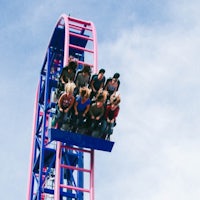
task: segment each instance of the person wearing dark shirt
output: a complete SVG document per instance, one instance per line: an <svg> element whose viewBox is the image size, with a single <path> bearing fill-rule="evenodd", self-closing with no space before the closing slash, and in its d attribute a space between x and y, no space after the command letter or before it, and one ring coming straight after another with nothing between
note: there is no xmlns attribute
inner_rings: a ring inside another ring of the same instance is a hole
<svg viewBox="0 0 200 200"><path fill-rule="evenodd" d="M90 85L88 86L92 89L91 93L90 98L91 100L98 92L98 91L104 87L105 79L105 75L104 77L105 71L104 69L100 69L98 73L98 74L93 75L91 79Z"/></svg>
<svg viewBox="0 0 200 200"><path fill-rule="evenodd" d="M96 100L96 102L91 105L89 111L89 115L87 121L88 126L89 124L89 133L91 136L92 132L92 131L96 130L99 126L101 122L102 118L104 114L104 99L103 95L99 95Z"/></svg>
<svg viewBox="0 0 200 200"><path fill-rule="evenodd" d="M74 71L77 65L78 64L74 61L70 61L68 65L69 66L64 67L62 70L61 74L59 78L58 85L57 97L58 99L64 90L65 84L69 82L74 82L75 75L75 71Z"/></svg>
<svg viewBox="0 0 200 200"><path fill-rule="evenodd" d="M119 79L120 75L119 73L115 73L112 78L108 78L105 85L104 89L108 91L108 100L112 94L117 91L118 91L120 83Z"/></svg>
<svg viewBox="0 0 200 200"><path fill-rule="evenodd" d="M74 92L74 96L76 96L79 92L80 87L84 87L85 85L87 88L90 80L91 71L91 67L88 65L84 65L83 69L77 73L75 80L76 87Z"/></svg>

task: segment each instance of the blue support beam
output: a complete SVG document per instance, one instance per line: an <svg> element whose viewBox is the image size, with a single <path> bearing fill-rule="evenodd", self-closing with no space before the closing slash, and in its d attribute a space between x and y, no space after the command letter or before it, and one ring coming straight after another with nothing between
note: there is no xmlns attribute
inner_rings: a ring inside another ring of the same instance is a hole
<svg viewBox="0 0 200 200"><path fill-rule="evenodd" d="M73 145L84 148L89 148L95 150L99 150L109 152L111 152L114 144L114 142L102 139L89 136L77 133L75 133L67 131L63 131L58 129L52 129L49 129L49 135L52 141L54 140L63 142L70 146Z"/></svg>

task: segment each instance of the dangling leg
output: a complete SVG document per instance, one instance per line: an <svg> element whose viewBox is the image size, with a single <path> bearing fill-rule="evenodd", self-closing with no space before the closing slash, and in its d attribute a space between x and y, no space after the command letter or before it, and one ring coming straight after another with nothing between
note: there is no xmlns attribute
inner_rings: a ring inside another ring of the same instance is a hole
<svg viewBox="0 0 200 200"><path fill-rule="evenodd" d="M101 135L100 133L100 138L105 139L106 139L107 131L107 125L108 127L107 122L106 120L103 120L101 124L101 130L100 128Z"/></svg>
<svg viewBox="0 0 200 200"><path fill-rule="evenodd" d="M114 124L115 123L109 123L107 127L107 140L111 141L110 140L110 137L113 132Z"/></svg>
<svg viewBox="0 0 200 200"><path fill-rule="evenodd" d="M62 125L63 117L63 112L62 112L58 110L58 112L55 118L55 119L54 123L57 124L57 128L59 128L59 130Z"/></svg>

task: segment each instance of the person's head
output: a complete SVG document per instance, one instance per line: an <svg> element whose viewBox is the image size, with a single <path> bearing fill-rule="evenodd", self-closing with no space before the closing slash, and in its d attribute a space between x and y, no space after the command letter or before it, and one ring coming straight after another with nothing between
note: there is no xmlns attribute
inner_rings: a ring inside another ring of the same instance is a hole
<svg viewBox="0 0 200 200"><path fill-rule="evenodd" d="M67 82L69 83L65 84L65 92L68 94L73 94L74 90L76 86L74 82Z"/></svg>
<svg viewBox="0 0 200 200"><path fill-rule="evenodd" d="M105 74L105 69L101 68L99 71L99 73Z"/></svg>
<svg viewBox="0 0 200 200"><path fill-rule="evenodd" d="M110 101L111 105L116 106L118 106L121 101L120 95L119 92L114 92L110 97Z"/></svg>
<svg viewBox="0 0 200 200"><path fill-rule="evenodd" d="M68 69L71 69L72 71L76 71L77 66L77 62L75 61L70 61L68 65Z"/></svg>
<svg viewBox="0 0 200 200"><path fill-rule="evenodd" d="M97 97L96 102L97 107L99 107L103 106L104 102L104 98L103 94L101 94Z"/></svg>
<svg viewBox="0 0 200 200"><path fill-rule="evenodd" d="M80 95L81 97L86 99L89 98L91 90L89 88L85 87L81 87L80 90Z"/></svg>
<svg viewBox="0 0 200 200"><path fill-rule="evenodd" d="M91 71L91 69L90 65L85 64L82 71L84 73L90 75Z"/></svg>
<svg viewBox="0 0 200 200"><path fill-rule="evenodd" d="M72 73L73 71L73 66L69 65L68 67L67 65L67 69L68 73Z"/></svg>
<svg viewBox="0 0 200 200"><path fill-rule="evenodd" d="M118 80L120 76L120 74L119 73L115 73L112 78L112 83L116 83Z"/></svg>
<svg viewBox="0 0 200 200"><path fill-rule="evenodd" d="M119 73L115 73L113 76L113 78L118 79L119 79L120 75Z"/></svg>
<svg viewBox="0 0 200 200"><path fill-rule="evenodd" d="M103 90L102 87L97 93L96 98L98 99L99 96L103 97L103 101L105 102L107 98L108 92L107 90Z"/></svg>
<svg viewBox="0 0 200 200"><path fill-rule="evenodd" d="M105 69L100 69L98 74L98 78L101 79L103 78L105 73Z"/></svg>

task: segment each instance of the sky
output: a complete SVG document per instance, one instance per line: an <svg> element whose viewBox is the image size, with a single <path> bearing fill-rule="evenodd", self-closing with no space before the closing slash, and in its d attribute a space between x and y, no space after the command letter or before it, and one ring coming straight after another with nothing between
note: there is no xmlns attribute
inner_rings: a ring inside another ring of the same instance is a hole
<svg viewBox="0 0 200 200"><path fill-rule="evenodd" d="M27 189L28 171L34 103L35 94L41 68L49 40L53 32L56 22L63 13L69 14L73 17L94 22L97 31L98 45L98 66L106 69L106 76L110 77L116 72L120 72L120 92L122 100L119 115L117 119L117 125L111 138L115 143L112 153L101 152L95 151L95 200L110 199L123 200L195 200L200 199L200 115L200 78L200 41L199 37L200 33L200 2L196 0L148 0L105 1L85 0L57 0L29 1L17 0L12 1L0 0L0 11L1 15L0 24L0 65L1 69L0 90L0 108L1 112L0 119L1 124L0 155L1 163L0 177L1 199L11 200L16 199L25 199Z"/></svg>

